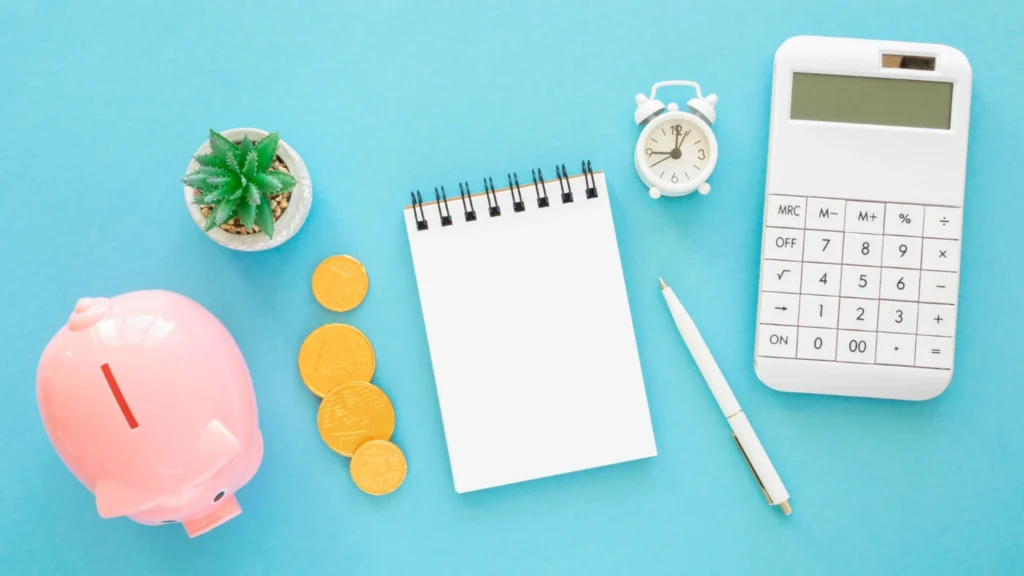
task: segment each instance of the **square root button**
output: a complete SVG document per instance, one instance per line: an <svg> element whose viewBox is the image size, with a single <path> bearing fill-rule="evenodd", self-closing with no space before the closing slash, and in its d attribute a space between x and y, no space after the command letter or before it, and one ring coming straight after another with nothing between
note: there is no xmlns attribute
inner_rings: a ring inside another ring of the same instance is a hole
<svg viewBox="0 0 1024 576"><path fill-rule="evenodd" d="M767 226L778 227L803 228L805 216L805 198L796 196L773 195L768 196L765 217Z"/></svg>

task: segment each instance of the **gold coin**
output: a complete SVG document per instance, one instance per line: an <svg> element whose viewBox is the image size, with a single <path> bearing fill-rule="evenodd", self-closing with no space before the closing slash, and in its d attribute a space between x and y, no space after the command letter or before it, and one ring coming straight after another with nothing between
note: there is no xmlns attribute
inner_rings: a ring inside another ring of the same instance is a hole
<svg viewBox="0 0 1024 576"><path fill-rule="evenodd" d="M342 312L353 309L361 303L368 291L368 275L362 264L357 260L349 256L340 255L328 257L319 264L313 274L312 281L312 288L314 295L320 304L333 311Z"/></svg>
<svg viewBox="0 0 1024 576"><path fill-rule="evenodd" d="M375 367L375 357L373 349L367 338L358 330L350 326L341 324L327 324L313 331L304 341L298 354L298 365L302 379L308 388L319 397L323 397L338 385L353 381L368 382L372 377Z"/></svg>
<svg viewBox="0 0 1024 576"><path fill-rule="evenodd" d="M366 493L379 496L394 492L403 482L407 472L407 463L401 450L394 444L385 440L373 440L363 444L357 449L350 462L350 474L356 486Z"/></svg>
<svg viewBox="0 0 1024 576"><path fill-rule="evenodd" d="M335 388L325 396L318 410L317 423L322 439L333 450L344 456L351 457L361 445L369 441L389 439L395 428L395 414L391 402L381 389L369 383L363 382L349 382Z"/></svg>

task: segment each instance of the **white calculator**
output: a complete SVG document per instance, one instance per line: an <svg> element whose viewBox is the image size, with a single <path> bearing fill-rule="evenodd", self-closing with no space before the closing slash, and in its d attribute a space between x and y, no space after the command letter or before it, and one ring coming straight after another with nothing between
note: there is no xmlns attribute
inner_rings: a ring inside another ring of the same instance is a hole
<svg viewBox="0 0 1024 576"><path fill-rule="evenodd" d="M939 395L951 381L954 358L972 72L967 58L955 49L940 45L798 36L783 43L775 57L755 351L755 370L762 383L781 391L919 400Z"/></svg>

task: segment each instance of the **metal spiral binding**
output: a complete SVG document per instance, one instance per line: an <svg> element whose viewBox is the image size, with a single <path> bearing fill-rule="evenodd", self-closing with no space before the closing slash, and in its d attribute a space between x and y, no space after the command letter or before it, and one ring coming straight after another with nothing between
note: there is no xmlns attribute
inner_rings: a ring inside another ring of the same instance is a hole
<svg viewBox="0 0 1024 576"><path fill-rule="evenodd" d="M484 184L485 192L487 199L490 217L500 216L501 213L493 183L493 179L489 178L484 178ZM492 203L492 195L493 197L493 206Z"/></svg>
<svg viewBox="0 0 1024 576"><path fill-rule="evenodd" d="M588 199L592 199L597 197L597 192L596 183L590 161L588 160L582 162L582 171L585 179L586 187L585 193Z"/></svg>
<svg viewBox="0 0 1024 576"><path fill-rule="evenodd" d="M540 167L535 170L531 169L531 172L537 196L537 200L538 208L549 207L549 200L547 195L546 186L544 182L542 173ZM538 188L538 177L540 181L540 185ZM543 196L541 196L541 189L543 189Z"/></svg>
<svg viewBox="0 0 1024 576"><path fill-rule="evenodd" d="M573 202L573 197L567 171L563 163L560 168L557 164L556 167L556 176L558 177L561 190L561 196L563 204ZM563 174L565 182L563 187Z"/></svg>
<svg viewBox="0 0 1024 576"><path fill-rule="evenodd" d="M464 210L466 223L467 222L475 221L477 219L475 210L473 204L468 181L465 184L465 193L463 190L463 183L459 183L460 196ZM467 197L468 199L468 209L467 206Z"/></svg>
<svg viewBox="0 0 1024 576"><path fill-rule="evenodd" d="M441 186L441 191L439 195L437 187L435 187L435 193L436 203L441 221L442 227L452 225L452 218L450 214L450 210L448 206L447 199L443 186ZM441 209L442 199L444 204L444 213Z"/></svg>
<svg viewBox="0 0 1024 576"><path fill-rule="evenodd" d="M473 202L473 197L468 181L459 182L459 193L466 223L476 221L478 217ZM507 173L513 211L517 213L527 211L517 172ZM454 224L444 186L435 187L435 198L442 228ZM531 169L538 208L546 208L551 204L541 168ZM562 204L574 203L574 195L571 187L570 176L564 164L560 164L555 167L561 193ZM585 184L585 198L592 199L599 197L595 176L590 160L585 160L580 163ZM492 178L488 177L484 179L484 192L487 198L488 214L492 217L501 216L501 209ZM416 223L417 230L428 230L428 222L425 215L421 194L418 190L411 193L413 212Z"/></svg>
<svg viewBox="0 0 1024 576"><path fill-rule="evenodd" d="M511 196L512 196L514 212L521 212L525 210L525 205L523 199L521 190L519 186L517 174L513 173L508 175L509 188ZM516 201L516 193L518 190L519 199ZM513 184L513 175L514 177L514 187Z"/></svg>

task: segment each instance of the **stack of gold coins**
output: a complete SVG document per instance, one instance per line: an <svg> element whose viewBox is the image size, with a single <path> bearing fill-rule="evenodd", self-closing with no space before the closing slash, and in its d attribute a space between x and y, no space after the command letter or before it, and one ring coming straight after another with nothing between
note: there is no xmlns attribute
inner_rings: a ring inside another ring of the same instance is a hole
<svg viewBox="0 0 1024 576"><path fill-rule="evenodd" d="M318 411L317 424L322 439L334 452L350 458L350 474L356 486L368 494L383 495L395 491L405 479L407 466L403 453L390 439L395 427L395 414L390 400L380 388L370 383L375 369L375 355L369 340L356 328L342 324L327 324L313 331L302 344L298 359L300 375L310 391L323 399ZM350 256L333 256L324 260L313 273L312 288L316 299L328 309L341 312L353 309L363 300L368 290L368 276L362 264Z"/></svg>

